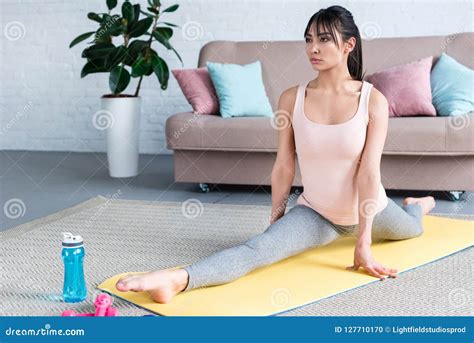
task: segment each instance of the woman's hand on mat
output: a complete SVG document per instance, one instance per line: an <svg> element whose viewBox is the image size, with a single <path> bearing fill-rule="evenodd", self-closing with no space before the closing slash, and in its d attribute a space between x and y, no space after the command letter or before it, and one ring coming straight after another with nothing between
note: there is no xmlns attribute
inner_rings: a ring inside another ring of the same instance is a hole
<svg viewBox="0 0 474 343"><path fill-rule="evenodd" d="M385 279L384 275L387 275L389 277L396 277L397 270L395 269L385 267L373 259L371 251L369 244L357 244L355 249L354 256L354 264L351 266L345 268L348 270L352 270L357 271L361 266L371 275L379 278L383 281Z"/></svg>

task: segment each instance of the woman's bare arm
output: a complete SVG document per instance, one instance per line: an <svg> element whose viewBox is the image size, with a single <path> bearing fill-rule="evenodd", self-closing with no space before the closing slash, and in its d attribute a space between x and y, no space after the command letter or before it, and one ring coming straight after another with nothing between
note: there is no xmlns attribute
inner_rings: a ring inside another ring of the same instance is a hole
<svg viewBox="0 0 474 343"><path fill-rule="evenodd" d="M297 87L295 86L283 92L280 97L277 110L275 114L275 126L278 131L278 148L276 160L272 170L271 181L272 205L272 212L269 223L273 223L284 215L289 195L295 174L295 152L294 135L292 123L292 114L295 102Z"/></svg>
<svg viewBox="0 0 474 343"><path fill-rule="evenodd" d="M381 180L381 174L380 170L381 158L387 134L389 113L388 102L382 93L373 87L369 103L369 119L366 142L363 150L357 178L359 199L359 241L364 242L371 243L371 229L374 217L373 209L377 206L379 187Z"/></svg>

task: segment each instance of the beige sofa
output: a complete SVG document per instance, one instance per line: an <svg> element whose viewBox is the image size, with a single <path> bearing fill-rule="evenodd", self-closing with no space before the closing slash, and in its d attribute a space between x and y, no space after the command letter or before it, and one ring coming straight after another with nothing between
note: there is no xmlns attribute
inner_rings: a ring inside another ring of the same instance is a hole
<svg viewBox="0 0 474 343"><path fill-rule="evenodd" d="M271 185L271 173L277 150L278 132L271 124L271 119L263 117L241 117L225 118L214 115L198 115L191 112L173 114L168 118L166 124L167 147L174 151L174 177L176 182L186 182L199 183L203 191L208 191L208 184L228 184ZM431 117L415 116L389 119L388 133L381 162L382 183L386 189L426 190L449 191L454 201L465 191L474 191L474 112L458 117ZM198 67L205 66L207 61L242 64L260 60L265 88L273 109L277 110L277 102L282 91L292 86L305 83L316 76L308 61L305 52L305 42L297 41L248 42L214 41L205 44L200 51ZM396 65L410 62L433 54L435 64L443 51L470 68L474 68L474 32L441 36L382 38L362 41L365 75ZM302 186L298 164L293 186Z"/></svg>

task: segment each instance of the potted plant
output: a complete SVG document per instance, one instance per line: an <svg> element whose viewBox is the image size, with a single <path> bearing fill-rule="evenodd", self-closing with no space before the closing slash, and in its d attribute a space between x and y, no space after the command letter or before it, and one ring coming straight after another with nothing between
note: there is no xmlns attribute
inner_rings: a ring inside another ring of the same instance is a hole
<svg viewBox="0 0 474 343"><path fill-rule="evenodd" d="M94 127L106 130L107 140L107 153L110 177L127 177L136 176L138 171L138 164L139 130L141 111L141 99L139 95L140 88L143 77L155 74L163 90L167 89L169 77L169 69L167 64L152 46L153 42L157 42L169 50L173 50L183 65L182 60L178 53L172 46L169 41L173 34L173 28L178 26L168 22L159 21L161 14L176 11L180 5L176 4L161 10L160 0L147 0L149 5L146 10L142 10L139 4L133 4L126 0L122 4L120 14L111 14L112 10L117 7L117 0L106 0L108 13L88 13L87 17L91 20L97 22L99 26L97 30L81 34L70 43L70 48L92 36L92 41L88 42L89 46L82 52L82 57L87 60L81 72L81 78L94 73L109 73L109 86L112 94L106 94L101 97L101 110L94 115ZM137 86L134 94L122 94L133 78L138 78ZM123 40L118 45L114 45L113 38L121 36Z"/></svg>

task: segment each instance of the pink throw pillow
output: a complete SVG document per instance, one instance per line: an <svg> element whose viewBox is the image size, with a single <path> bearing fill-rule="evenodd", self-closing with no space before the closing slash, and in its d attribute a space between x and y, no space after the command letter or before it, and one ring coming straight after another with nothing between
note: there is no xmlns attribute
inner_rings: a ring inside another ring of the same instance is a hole
<svg viewBox="0 0 474 343"><path fill-rule="evenodd" d="M206 66L201 68L191 69L178 69L172 70L172 73L176 79L184 95L196 114L219 114L219 104L217 95Z"/></svg>
<svg viewBox="0 0 474 343"><path fill-rule="evenodd" d="M372 74L367 77L367 81L373 84L373 86L385 96L389 104L389 117L397 117L415 115L436 116L436 110L432 103L432 98L430 78L430 74L433 60L433 55L407 64L392 67Z"/></svg>

